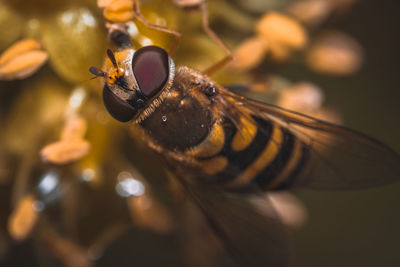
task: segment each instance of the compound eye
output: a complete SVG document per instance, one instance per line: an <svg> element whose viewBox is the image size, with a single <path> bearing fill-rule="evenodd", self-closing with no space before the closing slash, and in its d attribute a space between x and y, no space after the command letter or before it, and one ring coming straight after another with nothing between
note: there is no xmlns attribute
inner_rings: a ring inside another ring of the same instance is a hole
<svg viewBox="0 0 400 267"><path fill-rule="evenodd" d="M109 89L107 85L105 85L103 89L103 101L106 108L111 115L111 116L117 120L122 122L126 122L132 119L136 113L138 111L130 105L119 98Z"/></svg>
<svg viewBox="0 0 400 267"><path fill-rule="evenodd" d="M163 88L165 84L168 79L169 73L169 64L168 55L166 51L159 47L155 46L146 46L136 51L133 57L132 62L132 69L139 87L141 91L144 95L148 97L152 96L156 94Z"/></svg>

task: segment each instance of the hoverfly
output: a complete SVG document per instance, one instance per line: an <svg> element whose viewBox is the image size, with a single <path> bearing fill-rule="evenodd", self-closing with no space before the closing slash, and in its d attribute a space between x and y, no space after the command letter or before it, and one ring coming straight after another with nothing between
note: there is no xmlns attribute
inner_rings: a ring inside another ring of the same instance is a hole
<svg viewBox="0 0 400 267"><path fill-rule="evenodd" d="M147 46L136 50L132 47L129 36L121 24L110 28L110 38L119 48L115 51L107 50L108 59L104 70L94 67L89 68L91 73L104 78L103 98L106 109L116 120L133 124L147 146L160 154L205 218L211 229L217 236L234 260L241 266L290 266L289 251L283 227L273 212L267 215L257 211L246 200L266 191L305 187L324 190L355 189L382 185L397 181L400 177L400 156L388 147L373 139L355 131L272 105L248 99L216 84L206 74L184 66L176 68L173 60L163 48L156 46Z"/></svg>

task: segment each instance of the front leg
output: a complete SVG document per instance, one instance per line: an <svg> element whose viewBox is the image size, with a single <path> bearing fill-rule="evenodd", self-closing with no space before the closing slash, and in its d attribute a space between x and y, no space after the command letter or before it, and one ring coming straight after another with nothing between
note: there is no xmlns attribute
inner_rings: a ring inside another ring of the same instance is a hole
<svg viewBox="0 0 400 267"><path fill-rule="evenodd" d="M180 38L181 40L181 35L180 33L162 26L148 22L142 15L140 9L140 5L138 0L133 0L133 11L135 15L135 18L144 24L148 28L167 33L173 35L174 39L175 39L174 42L168 51L169 56L172 58L174 55L179 44Z"/></svg>

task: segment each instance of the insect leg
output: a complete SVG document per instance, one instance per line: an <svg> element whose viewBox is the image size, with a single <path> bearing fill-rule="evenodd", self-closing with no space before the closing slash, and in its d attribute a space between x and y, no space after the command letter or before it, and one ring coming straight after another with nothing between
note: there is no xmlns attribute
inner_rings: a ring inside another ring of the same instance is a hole
<svg viewBox="0 0 400 267"><path fill-rule="evenodd" d="M141 15L140 9L140 5L138 0L133 0L133 11L135 15L136 19L143 23L146 27L173 35L175 39L174 43L173 44L169 50L168 53L172 58L178 46L180 41L181 35L180 33L162 26L150 23Z"/></svg>
<svg viewBox="0 0 400 267"><path fill-rule="evenodd" d="M227 54L223 59L217 62L202 72L207 75L211 75L215 72L223 67L233 59L233 54L231 50L218 36L210 27L209 25L208 14L207 5L206 1L203 1L200 5L200 10L202 14L202 26L206 34L223 48Z"/></svg>

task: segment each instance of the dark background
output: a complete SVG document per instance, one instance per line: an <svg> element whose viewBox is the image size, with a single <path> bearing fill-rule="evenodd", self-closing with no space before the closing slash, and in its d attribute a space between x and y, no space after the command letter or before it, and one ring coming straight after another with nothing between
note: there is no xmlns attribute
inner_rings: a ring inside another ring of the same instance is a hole
<svg viewBox="0 0 400 267"><path fill-rule="evenodd" d="M376 1L372 0L361 0L349 12L339 20L331 21L327 26L336 29L340 29L354 37L362 44L365 50L365 64L361 72L350 78L331 78L314 75L299 66L289 66L282 70L285 76L295 81L308 79L321 86L326 94L328 103L342 112L345 125L361 131L382 141L399 152L400 148L400 93L399 78L400 62L399 1L393 0ZM297 254L297 266L400 266L399 242L400 238L400 184L367 190L344 192L325 192L301 191L295 192L306 205L309 213L309 220L305 227L296 235L295 242Z"/></svg>

